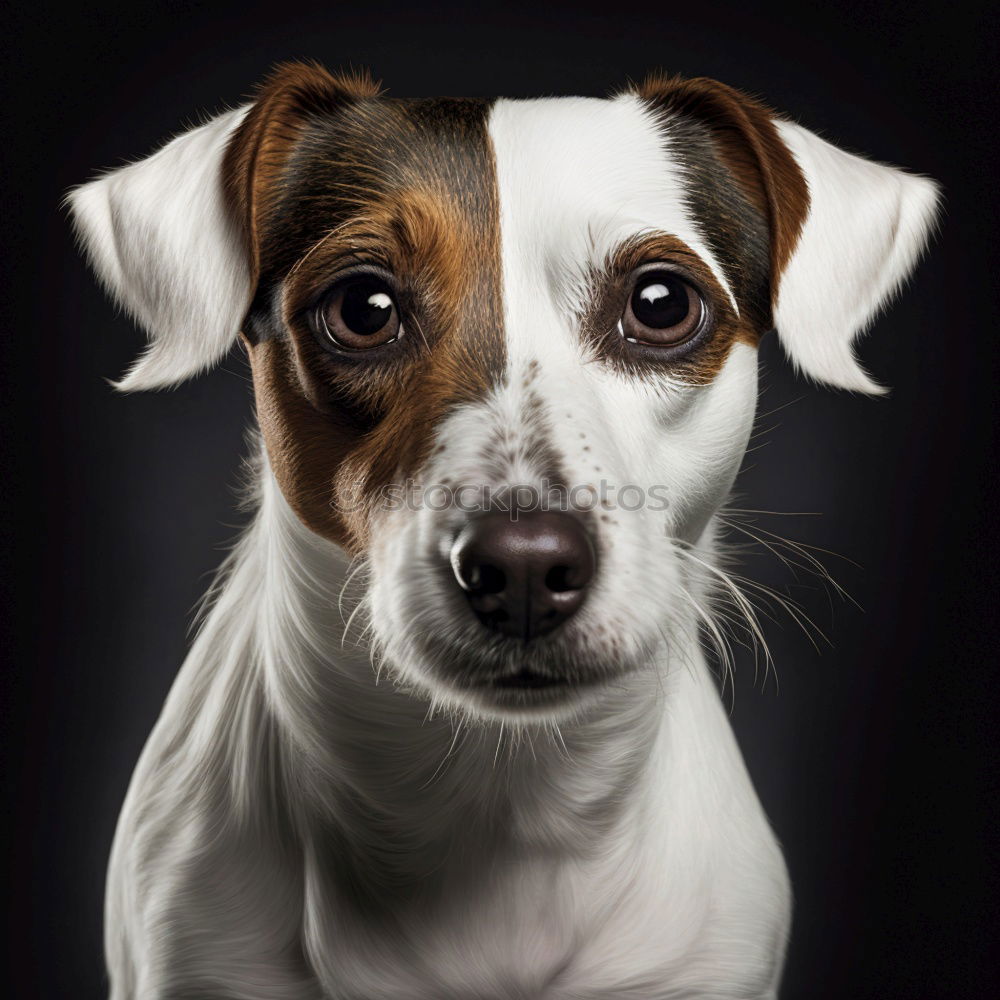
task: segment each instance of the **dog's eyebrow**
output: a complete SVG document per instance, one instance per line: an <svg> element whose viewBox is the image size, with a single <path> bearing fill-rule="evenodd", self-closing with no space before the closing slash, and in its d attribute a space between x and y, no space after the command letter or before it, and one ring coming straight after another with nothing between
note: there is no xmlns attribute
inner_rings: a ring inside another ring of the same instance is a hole
<svg viewBox="0 0 1000 1000"><path fill-rule="evenodd" d="M330 240L357 225L374 221L369 217L362 215L351 217L330 230L310 247L307 251L293 266L289 272L288 277L294 276L313 254L325 245ZM344 252L343 257L358 255L357 247L353 246ZM366 234L360 233L353 233L355 239L361 238Z"/></svg>
<svg viewBox="0 0 1000 1000"><path fill-rule="evenodd" d="M595 274L609 276L624 274L645 263L663 260L689 264L694 272L706 272L726 297L737 318L742 318L740 307L726 274L709 250L704 246L693 247L675 235L653 227L628 227L619 219L600 227L590 226L588 234L591 249L586 264L586 284L581 286L578 305L585 308L588 285Z"/></svg>

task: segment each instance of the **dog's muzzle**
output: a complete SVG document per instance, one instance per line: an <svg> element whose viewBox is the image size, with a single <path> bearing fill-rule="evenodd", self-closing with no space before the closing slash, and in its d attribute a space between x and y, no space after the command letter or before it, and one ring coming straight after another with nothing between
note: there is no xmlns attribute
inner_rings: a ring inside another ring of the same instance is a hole
<svg viewBox="0 0 1000 1000"><path fill-rule="evenodd" d="M507 511L493 511L471 520L458 535L451 549L451 564L457 584L462 588L477 619L488 629L526 642L553 632L575 614L583 604L596 570L596 555L590 537L578 518L568 513L555 511L520 512L515 519Z"/></svg>
<svg viewBox="0 0 1000 1000"><path fill-rule="evenodd" d="M390 642L386 654L445 702L497 719L527 719L583 711L614 683L648 662L651 645L631 630L619 632L614 607L606 608L603 622L597 620L603 598L601 592L600 537L592 520L564 510L498 510L494 508L456 524L453 520L437 537L432 575L409 593L403 620L408 625L397 633L398 655Z"/></svg>

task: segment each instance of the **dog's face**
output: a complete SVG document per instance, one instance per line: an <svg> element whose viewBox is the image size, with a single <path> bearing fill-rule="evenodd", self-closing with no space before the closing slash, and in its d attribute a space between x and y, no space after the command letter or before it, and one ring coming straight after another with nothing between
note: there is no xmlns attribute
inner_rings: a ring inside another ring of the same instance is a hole
<svg viewBox="0 0 1000 1000"><path fill-rule="evenodd" d="M73 208L101 272L159 339L124 387L165 384L215 359L242 328L271 467L290 506L309 529L368 559L374 636L396 675L440 700L505 718L567 710L647 663L676 626L696 614L687 561L733 482L755 414L757 342L775 324L792 358L811 376L849 389L874 390L850 353L851 339L911 266L930 224L935 194L931 183L843 154L713 81L656 80L611 100L569 98L532 101L390 100L364 81L333 78L317 68L292 65L267 82L254 105L189 133L152 158L77 190ZM181 186L185 206L168 202Z"/></svg>

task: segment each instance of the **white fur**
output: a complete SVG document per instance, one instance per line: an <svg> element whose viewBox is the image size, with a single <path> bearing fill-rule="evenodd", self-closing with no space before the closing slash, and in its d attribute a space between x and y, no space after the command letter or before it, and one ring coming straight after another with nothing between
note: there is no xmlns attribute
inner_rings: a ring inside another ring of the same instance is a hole
<svg viewBox="0 0 1000 1000"><path fill-rule="evenodd" d="M925 245L936 214L940 191L933 181L844 152L799 125L778 120L777 129L807 178L811 205L798 244L781 278L775 310L775 325L784 348L797 368L813 379L839 388L876 394L885 391L870 379L853 355L852 343L908 276Z"/></svg>
<svg viewBox="0 0 1000 1000"><path fill-rule="evenodd" d="M261 454L254 475L258 512L216 585L212 606L135 772L116 836L108 882L107 945L113 1000L195 997L280 1000L648 1000L776 996L790 915L788 874L741 759L699 642L699 625L717 628L710 606L719 571L713 517L730 489L751 432L756 392L756 354L737 344L710 386L695 387L669 375L636 381L593 364L577 333L588 269L631 235L663 230L684 239L728 285L684 207L681 176L656 124L633 97L606 102L578 99L497 103L490 118L499 182L508 377L490 393L444 418L422 480L537 484L545 470L535 443L542 435L570 481L669 486L667 511L616 511L600 522L600 573L585 606L563 629L583 653L608 665L608 684L552 712L514 713L477 700L439 675L420 644L429 635L450 644L453 668L476 657L480 634L439 568L463 515L455 509L382 512L367 557L358 567L296 520ZM78 223L101 275L154 335L154 347L124 383L127 388L162 385L198 370L224 353L245 310L250 289L217 190L219 153L238 111L176 140L153 158L87 185L72 196ZM782 283L779 324L792 357L814 377L858 389L849 337L911 263L929 216L927 187L875 166L870 174L781 126L810 179L814 206L798 253ZM847 174L855 186L871 176L876 211L834 214ZM827 289L837 267L857 309ZM896 193L898 232L888 232L887 186Z"/></svg>
<svg viewBox="0 0 1000 1000"><path fill-rule="evenodd" d="M251 281L244 244L226 208L222 190L221 164L228 139L245 114L246 108L221 114L204 125L183 133L148 158L112 171L73 190L68 198L77 231L94 269L113 296L149 335L149 348L116 386L124 391L169 387L217 363L233 344L250 303Z"/></svg>
<svg viewBox="0 0 1000 1000"><path fill-rule="evenodd" d="M516 267L521 274L505 276L531 282L558 280L560 295L555 304L569 312L583 306L588 290L584 284L588 265L602 265L608 253L628 238L647 229L669 233L683 240L704 260L736 306L723 271L683 204L683 173L665 154L665 142L654 115L634 95L623 95L611 101L589 98L544 99L523 101L498 100L491 114L490 132L499 157L503 156L506 197L501 197L502 227L508 235L508 248L516 239L517 259L504 258L508 267ZM535 331L508 321L508 337L515 352ZM513 211L519 212L517 237L508 234ZM532 350L542 349L536 341L532 341Z"/></svg>
<svg viewBox="0 0 1000 1000"><path fill-rule="evenodd" d="M119 824L109 874L107 944L115 1000L185 996L261 998L548 998L552 1000L767 996L777 980L787 926L787 881L781 856L758 805L691 624L672 633L673 646L657 668L639 673L570 723L524 731L446 713L427 719L427 703L386 680L376 685L367 650L333 613L348 568L340 552L300 525L263 464L258 515L228 564L217 598L139 763ZM338 858L362 859L378 876L389 917L357 910L337 880Z"/></svg>

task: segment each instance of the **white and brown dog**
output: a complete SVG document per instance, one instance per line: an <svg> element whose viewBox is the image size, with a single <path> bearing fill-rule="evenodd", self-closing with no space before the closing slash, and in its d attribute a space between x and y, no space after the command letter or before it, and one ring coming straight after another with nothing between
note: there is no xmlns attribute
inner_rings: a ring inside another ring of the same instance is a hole
<svg viewBox="0 0 1000 1000"><path fill-rule="evenodd" d="M114 998L601 1000L776 996L789 924L789 887L783 859L742 762L699 640L720 571L715 517L739 468L754 418L759 338L774 325L792 362L813 380L853 391L879 392L854 359L851 342L912 268L932 224L937 196L933 182L845 153L719 82L656 77L611 99L388 100L369 82L298 64L281 67L252 101L178 137L155 154L76 189L69 198L81 238L101 279L150 334L151 346L118 386L126 391L170 386L216 363L240 338L250 359L262 445L255 467L256 516L224 568L205 621L137 768L119 824L108 879L106 944ZM668 504L611 503L596 484L665 485ZM511 485L561 499L522 511L488 498ZM355 636L341 609L353 562L361 588ZM447 502L388 502L407 483L408 497L434 483ZM581 487L592 503L561 503Z"/></svg>

